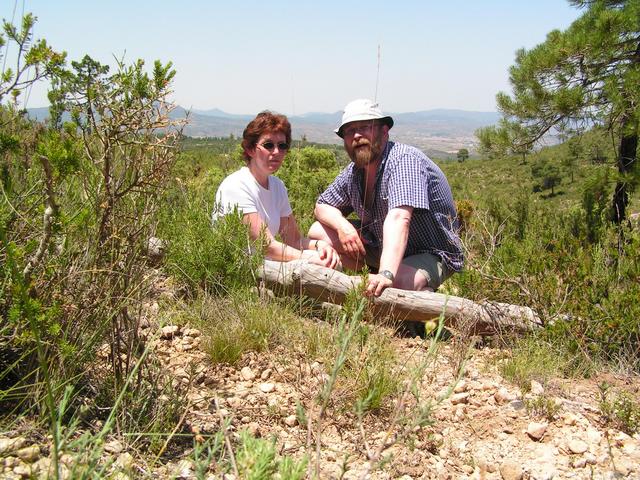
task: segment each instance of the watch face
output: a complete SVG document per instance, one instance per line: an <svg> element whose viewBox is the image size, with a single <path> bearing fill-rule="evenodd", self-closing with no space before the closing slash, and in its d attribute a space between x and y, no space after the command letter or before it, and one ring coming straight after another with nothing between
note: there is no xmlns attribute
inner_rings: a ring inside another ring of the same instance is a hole
<svg viewBox="0 0 640 480"><path fill-rule="evenodd" d="M380 272L381 275L387 278L392 281L394 280L394 276L391 272L387 270L384 270Z"/></svg>

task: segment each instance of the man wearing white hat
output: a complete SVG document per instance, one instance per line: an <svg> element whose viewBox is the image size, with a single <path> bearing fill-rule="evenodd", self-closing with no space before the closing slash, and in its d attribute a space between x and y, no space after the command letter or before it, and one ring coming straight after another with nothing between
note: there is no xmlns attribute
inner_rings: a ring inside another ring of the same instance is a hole
<svg viewBox="0 0 640 480"><path fill-rule="evenodd" d="M392 118L383 114L378 105L367 99L359 99L351 102L345 107L341 122L335 133L343 139L345 149L352 161L320 196L315 207L316 222L311 227L308 237L329 242L340 254L343 265L349 268L360 269L366 264L373 273L369 275L367 294L379 296L385 288L392 286L408 290L434 290L453 273L462 270L463 254L457 231L458 221L450 187L441 169L420 150L410 146L390 141L388 133L394 123ZM353 211L360 220L356 221L345 218Z"/></svg>

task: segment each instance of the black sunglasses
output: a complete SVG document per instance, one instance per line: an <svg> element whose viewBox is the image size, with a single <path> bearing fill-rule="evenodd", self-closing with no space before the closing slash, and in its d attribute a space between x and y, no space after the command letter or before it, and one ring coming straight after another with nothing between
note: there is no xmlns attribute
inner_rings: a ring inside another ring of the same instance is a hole
<svg viewBox="0 0 640 480"><path fill-rule="evenodd" d="M267 141L259 145L267 150L267 151L272 152L276 146L277 145L279 151L287 151L289 148L289 144L288 144L284 142L280 142L276 144L271 141Z"/></svg>

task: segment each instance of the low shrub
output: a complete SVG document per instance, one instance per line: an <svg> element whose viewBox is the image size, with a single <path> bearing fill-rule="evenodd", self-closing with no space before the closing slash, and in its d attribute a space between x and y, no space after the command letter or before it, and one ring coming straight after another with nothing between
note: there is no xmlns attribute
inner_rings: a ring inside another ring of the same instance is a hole
<svg viewBox="0 0 640 480"><path fill-rule="evenodd" d="M260 247L250 240L247 227L243 224L239 214L225 216L212 225L211 214L215 207L214 194L207 195L197 190L192 190L178 186L171 191L164 202L172 207L164 210L158 234L167 244L165 267L167 273L177 277L194 296L199 288L217 294L224 294L235 289L257 284L255 273L258 266L261 262ZM249 254L250 250L256 251L254 255Z"/></svg>

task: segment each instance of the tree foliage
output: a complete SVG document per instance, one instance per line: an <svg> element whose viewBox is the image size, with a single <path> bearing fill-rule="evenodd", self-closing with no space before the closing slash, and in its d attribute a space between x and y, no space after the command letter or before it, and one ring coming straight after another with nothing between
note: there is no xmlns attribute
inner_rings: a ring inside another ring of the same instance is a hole
<svg viewBox="0 0 640 480"><path fill-rule="evenodd" d="M570 2L581 8L585 8L585 13L565 31L554 30L548 34L546 41L530 50L521 49L516 54L516 64L510 68L510 80L513 90L512 96L502 92L497 95L498 106L504 117L503 121L496 131L503 135L515 126L521 130L517 136L506 134L512 144L529 147L554 128L563 133L591 128L595 125L604 125L618 140L617 164L619 175L613 199L613 219L618 222L625 218L630 189L634 184L640 114L640 0L614 1L595 0Z"/></svg>
<svg viewBox="0 0 640 480"><path fill-rule="evenodd" d="M33 28L36 18L31 14L26 14L23 18L19 28L4 19L2 26L3 33L0 33L0 60L3 60L4 65L0 79L0 102L9 93L15 102L21 92L30 85L43 78L50 77L60 71L65 62L66 54L54 51L43 39L33 41ZM13 45L16 50L13 67L6 67L8 57L9 45Z"/></svg>
<svg viewBox="0 0 640 480"><path fill-rule="evenodd" d="M532 176L537 183L534 188L538 190L551 190L551 195L554 195L554 190L557 185L559 185L562 179L560 170L558 166L547 158L541 158L531 166L531 172Z"/></svg>
<svg viewBox="0 0 640 480"><path fill-rule="evenodd" d="M31 42L32 16L26 15L20 32L4 24L8 39L19 51L16 70L5 71L0 84L0 94L13 98L43 75L51 79L52 123L48 126L30 121L12 105L0 105L0 256L0 376L15 394L12 399L40 404L44 387L50 413L67 384L83 384L86 362L94 359L97 346L108 339L114 387L123 389L144 348L138 333L141 300L149 289L146 254L149 237L155 233L160 203L158 199L167 183L178 149L181 121L169 118L173 106L167 101L174 72L169 64L155 63L150 73L141 60L128 65L120 61L114 74L88 56L66 68L65 55L55 53L43 41ZM71 113L71 122L61 123L63 112ZM27 64L33 70L25 74ZM0 390L0 402L6 400Z"/></svg>
<svg viewBox="0 0 640 480"><path fill-rule="evenodd" d="M500 158L509 155L518 155L522 157L522 164L526 163L526 156L531 152L533 145L525 140L527 138L528 130L518 123L505 121L505 119L501 119L497 126L492 125L478 129L475 133L480 143L479 151L490 158Z"/></svg>
<svg viewBox="0 0 640 480"><path fill-rule="evenodd" d="M462 148L458 150L457 154L457 158L459 162L462 162L468 159L469 157L469 153L468 149L464 148Z"/></svg>

